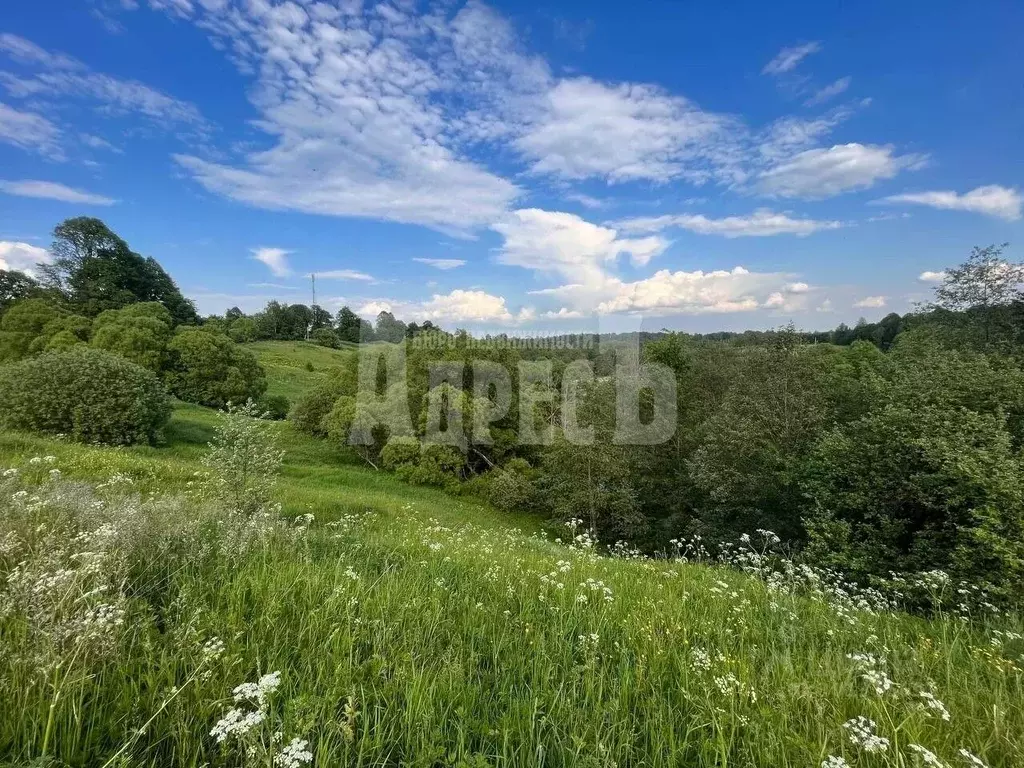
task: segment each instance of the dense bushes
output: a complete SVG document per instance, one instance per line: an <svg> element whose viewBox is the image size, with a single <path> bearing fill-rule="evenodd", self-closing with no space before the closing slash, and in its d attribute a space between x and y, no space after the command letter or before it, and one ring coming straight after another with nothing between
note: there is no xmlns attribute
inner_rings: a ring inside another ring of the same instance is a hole
<svg viewBox="0 0 1024 768"><path fill-rule="evenodd" d="M123 444L154 441L171 414L167 394L155 374L108 352L80 347L61 352L51 352L0 368L0 421L7 428L67 435L79 441Z"/></svg>
<svg viewBox="0 0 1024 768"><path fill-rule="evenodd" d="M168 345L169 369L165 378L169 390L180 399L222 409L229 403L244 403L250 399L258 400L268 388L264 372L253 353L239 347L226 336L197 328L187 327L180 329Z"/></svg>

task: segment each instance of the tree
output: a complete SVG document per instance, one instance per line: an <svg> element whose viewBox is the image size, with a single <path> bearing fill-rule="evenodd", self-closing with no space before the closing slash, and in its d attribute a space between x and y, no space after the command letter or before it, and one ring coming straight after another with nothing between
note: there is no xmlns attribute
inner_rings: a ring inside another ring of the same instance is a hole
<svg viewBox="0 0 1024 768"><path fill-rule="evenodd" d="M155 302L132 304L122 310L107 310L98 316L93 325L92 346L115 353L149 370L160 373L166 366L168 344L173 334L173 319L169 310L162 304Z"/></svg>
<svg viewBox="0 0 1024 768"><path fill-rule="evenodd" d="M42 289L34 278L24 273L17 271L0 269L0 316L14 303L22 299L41 296Z"/></svg>
<svg viewBox="0 0 1024 768"><path fill-rule="evenodd" d="M245 403L248 399L257 400L266 392L267 383L264 371L252 353L239 347L226 336L196 328L186 327L179 330L168 345L169 369L165 377L169 390L176 396L183 400L213 407L223 408L229 403Z"/></svg>
<svg viewBox="0 0 1024 768"><path fill-rule="evenodd" d="M31 298L14 303L0 319L0 362L19 360L30 353L30 348L35 339L41 335L48 324L67 315L67 312L48 299L40 298Z"/></svg>
<svg viewBox="0 0 1024 768"><path fill-rule="evenodd" d="M336 329L341 342L359 343L364 332L364 322L349 307L344 306L338 311Z"/></svg>
<svg viewBox="0 0 1024 768"><path fill-rule="evenodd" d="M133 303L156 301L168 308L176 324L193 324L199 322L194 307L181 293L171 278L153 258L144 258L130 249L128 244L97 218L79 217L64 221L55 228L51 251L55 257L52 263L39 265L43 285L61 295L73 310L89 316L95 316L108 309L118 309Z"/></svg>
<svg viewBox="0 0 1024 768"><path fill-rule="evenodd" d="M1021 286L1024 281L1024 263L1009 262L1002 255L1008 244L974 247L968 259L960 265L947 270L942 284L935 291L935 299L930 308L958 314L956 320L966 324L966 330L985 348L1004 345L1009 342L1013 324L1011 308L1024 299ZM953 319L945 315L946 320Z"/></svg>
<svg viewBox="0 0 1024 768"><path fill-rule="evenodd" d="M406 324L396 319L392 313L385 311L381 311L376 318L376 323L374 331L374 336L376 340L394 343L400 343L405 338L406 332Z"/></svg>

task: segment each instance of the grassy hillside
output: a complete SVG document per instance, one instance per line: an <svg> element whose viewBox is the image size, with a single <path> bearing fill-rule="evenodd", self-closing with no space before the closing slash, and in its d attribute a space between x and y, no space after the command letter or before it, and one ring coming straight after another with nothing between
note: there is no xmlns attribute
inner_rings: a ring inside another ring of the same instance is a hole
<svg viewBox="0 0 1024 768"><path fill-rule="evenodd" d="M0 654L0 754L22 765L44 752L72 766L303 765L284 760L281 746L299 737L317 766L764 766L923 766L932 757L945 765L971 765L962 748L990 766L1024 765L1024 628L1016 616L911 618L810 580L682 562L599 557L583 546L565 547L542 536L534 519L510 520L482 504L403 484L384 474L342 464L331 446L275 424L286 457L278 493L285 516L316 515L308 529L289 529L215 558L197 556L205 537L157 536L176 508L109 495L89 514L148 535L124 536L126 549L159 553L147 567L162 576L132 587L120 640L74 677L36 663L30 654ZM64 480L110 481L140 497L187 492L218 419L207 408L177 405L164 447L112 449L0 432L0 467L19 467L21 475L0 480L0 513L44 526L47 494L73 499ZM256 344L278 393L298 393L338 352L303 344ZM210 733L233 706L232 689L278 671L264 685L263 721L221 743ZM0 613L0 642L24 649L26 627ZM19 498L12 484L34 478L52 483ZM49 468L64 473L58 481L45 481ZM875 739L856 722L870 718ZM216 637L224 651L202 651Z"/></svg>
<svg viewBox="0 0 1024 768"><path fill-rule="evenodd" d="M356 346L346 343L342 349L335 350L308 342L262 341L244 345L254 353L267 372L269 386L268 395L284 395L293 401L299 397L330 368L341 365L347 349L351 349ZM313 366L313 371L309 370L308 366Z"/></svg>

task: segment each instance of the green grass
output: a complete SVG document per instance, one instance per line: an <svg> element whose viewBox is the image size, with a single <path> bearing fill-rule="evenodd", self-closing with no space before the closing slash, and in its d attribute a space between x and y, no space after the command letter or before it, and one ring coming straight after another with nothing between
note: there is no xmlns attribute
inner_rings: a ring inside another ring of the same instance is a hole
<svg viewBox="0 0 1024 768"><path fill-rule="evenodd" d="M71 766L129 765L134 766L269 765L266 753L248 762L239 747L218 745L209 732L229 707L234 686L280 670L282 687L270 698L266 745L274 728L308 740L315 766L553 766L761 766L818 766L829 755L844 756L851 766L922 766L910 743L926 746L948 765L966 765L957 750L967 748L991 766L1024 766L1024 628L1018 617L918 619L897 613L854 610L824 596L779 593L762 581L729 569L678 562L611 559L557 545L539 534L538 520L509 518L474 500L449 496L346 462L337 446L305 437L284 423L273 426L287 453L277 494L287 517L313 512L317 520L303 536L276 536L242 556L210 560L193 556L204 540L150 555L146 537L132 536L126 546L150 558L145 569L164 576L132 585L126 632L116 650L71 679L55 700L50 676L33 676L24 627L0 610L0 649L21 649L0 655L0 754L20 765L38 757L50 721L49 754ZM178 403L163 446L112 449L0 432L0 469L51 454L65 477L102 482L119 472L132 477L132 493L176 494L187 489L219 417L207 409ZM311 380L300 362L331 350L271 343L259 353L279 360L271 369L275 385L297 391ZM852 745L842 723L863 714L891 744L885 753L870 754ZM885 658L883 668L896 686L880 697L846 655L869 652ZM215 635L227 646L224 655L204 667L198 648ZM932 692L950 711L948 723L923 706L922 690ZM15 565L0 551L5 574ZM47 530L41 517L30 530ZM45 562L44 547L30 555ZM0 509L16 509L5 496Z"/></svg>
<svg viewBox="0 0 1024 768"><path fill-rule="evenodd" d="M254 353L267 372L269 385L268 394L286 396L293 402L300 397L331 368L341 365L345 357L346 350L354 349L355 345L346 342L342 349L335 350L308 342L262 341L244 345ZM307 365L312 365L313 371L308 370Z"/></svg>

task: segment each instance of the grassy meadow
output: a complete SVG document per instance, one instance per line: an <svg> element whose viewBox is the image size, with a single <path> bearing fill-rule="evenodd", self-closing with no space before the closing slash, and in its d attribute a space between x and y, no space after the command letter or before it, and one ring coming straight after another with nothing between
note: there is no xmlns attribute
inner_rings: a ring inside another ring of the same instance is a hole
<svg viewBox="0 0 1024 768"><path fill-rule="evenodd" d="M301 435L284 422L272 426L286 455L275 493L284 522L229 530L203 512L195 480L219 419L210 409L177 403L163 446L116 449L0 432L0 469L19 469L0 478L0 508L9 530L0 541L0 562L11 590L41 612L62 583L90 586L103 569L83 566L99 551L117 580L119 614L96 608L76 625L92 645L50 633L47 647L32 640L33 624L7 605L0 609L0 757L10 765L127 766L564 766L1024 766L1024 627L1018 617L984 613L914 618L816 574L767 568L757 536L734 568L673 558L601 557L571 531L547 533L535 518L512 519L481 503L413 486L345 460L337 447ZM272 393L296 397L342 353L310 345L268 342L252 345L267 369ZM96 604L91 591L63 591L59 605ZM31 573L19 558L45 564ZM34 546L17 549L14 534Z"/></svg>

